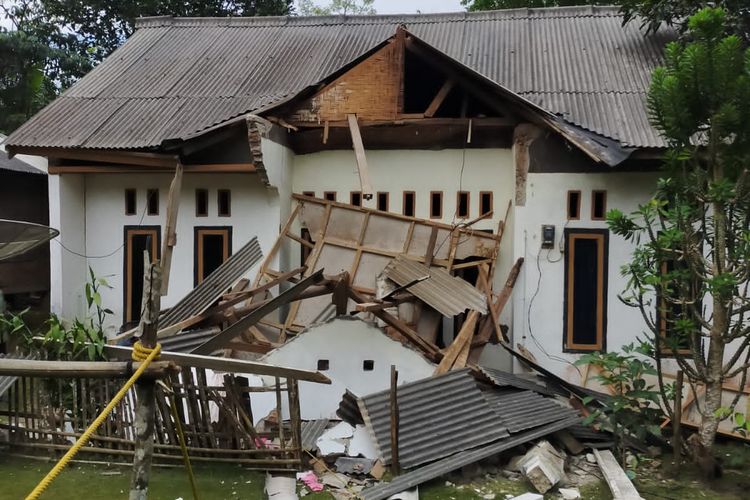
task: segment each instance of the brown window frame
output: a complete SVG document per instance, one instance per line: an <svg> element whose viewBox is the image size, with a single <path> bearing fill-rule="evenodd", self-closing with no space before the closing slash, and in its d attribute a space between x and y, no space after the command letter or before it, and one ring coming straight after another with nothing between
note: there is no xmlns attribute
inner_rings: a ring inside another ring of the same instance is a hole
<svg viewBox="0 0 750 500"><path fill-rule="evenodd" d="M310 197L315 199L316 195L315 191L302 191L302 195Z"/></svg>
<svg viewBox="0 0 750 500"><path fill-rule="evenodd" d="M159 216L159 188L151 188L146 190L146 210L148 216ZM155 211L151 210L154 200L155 198Z"/></svg>
<svg viewBox="0 0 750 500"><path fill-rule="evenodd" d="M567 220L580 220L581 212L582 194L580 190L568 190L566 198L566 216ZM570 211L571 199L572 194L578 196L576 210L577 216L571 217Z"/></svg>
<svg viewBox="0 0 750 500"><path fill-rule="evenodd" d="M402 198L402 214L408 217L416 217L416 195L415 191L403 191ZM406 212L406 200L408 195L412 195L412 214L408 215Z"/></svg>
<svg viewBox="0 0 750 500"><path fill-rule="evenodd" d="M430 208L429 206L430 213L430 219L442 219L443 215L444 195L444 191L430 191ZM433 196L439 195L440 202L439 205L438 215L434 215Z"/></svg>
<svg viewBox="0 0 750 500"><path fill-rule="evenodd" d="M377 206L377 210L381 211L386 212L389 210L389 192L377 192L376 197L377 195L376 202ZM385 207L381 209L380 202L380 197L384 195L385 203Z"/></svg>
<svg viewBox="0 0 750 500"><path fill-rule="evenodd" d="M137 215L137 190L134 188L126 188L124 191L124 205L125 203L124 211L126 216L130 216ZM132 193L132 199L133 211L129 210L129 198Z"/></svg>
<svg viewBox="0 0 750 500"><path fill-rule="evenodd" d="M209 193L208 189L200 188L195 190L195 217L208 217L209 213ZM205 212L203 213L199 211L200 204L199 201L199 197L201 193L205 194Z"/></svg>
<svg viewBox="0 0 750 500"><path fill-rule="evenodd" d="M232 209L231 207L232 203L231 189L218 189L217 192L217 215L220 217L231 217ZM222 196L226 196L226 211L222 211Z"/></svg>
<svg viewBox="0 0 750 500"><path fill-rule="evenodd" d="M564 230L565 247L564 284L563 345L563 352L583 352L604 351L606 347L607 312L608 262L608 249L609 231L605 229L585 229L572 228ZM574 242L578 239L592 239L598 242L597 253L598 257L597 274L597 294L596 305L597 309L596 328L596 344L578 344L573 341L574 335L574 320L573 313L575 302L574 291L575 287L574 278L575 247Z"/></svg>
<svg viewBox="0 0 750 500"><path fill-rule="evenodd" d="M469 191L458 191L456 199L456 217L459 218L466 219L470 217L470 207L471 199ZM460 211L461 203L461 198L462 194L466 196L466 213L461 215Z"/></svg>
<svg viewBox="0 0 750 500"><path fill-rule="evenodd" d="M199 285L203 280L203 263L202 254L203 252L202 237L206 235L224 235L223 256L223 263L232 255L232 226L198 226L194 228L194 286Z"/></svg>
<svg viewBox="0 0 750 500"><path fill-rule="evenodd" d="M349 200L351 205L357 206L361 207L363 203L363 198L362 191L350 191L350 198ZM360 203L356 204L354 198L359 195L359 202Z"/></svg>
<svg viewBox="0 0 750 500"><path fill-rule="evenodd" d="M161 226L156 225L150 226L124 226L124 252L123 273L124 277L123 296L123 315L124 323L134 321L133 312L134 305L131 300L131 292L133 287L132 270L133 259L138 258L142 259L144 256L137 256L133 255L132 237L139 235L147 235L152 236L151 245L151 255L160 258L161 236ZM139 303L136 307L140 307Z"/></svg>
<svg viewBox="0 0 750 500"><path fill-rule="evenodd" d="M489 213L494 212L494 191L479 191L479 216L485 215ZM489 196L489 210L484 211L482 206L483 204L483 200L485 196Z"/></svg>
<svg viewBox="0 0 750 500"><path fill-rule="evenodd" d="M606 220L607 204L607 190L593 190L591 198L591 220L595 220L600 221ZM602 217L595 217L595 202L597 194L601 194L603 202L602 213Z"/></svg>
<svg viewBox="0 0 750 500"><path fill-rule="evenodd" d="M664 313L667 309L668 305L663 296L660 293L657 297L656 317L658 332L661 337L666 340L669 335L668 329L667 318L668 314ZM689 347L682 349L673 350L666 345L660 344L660 355L666 357L689 356L692 352ZM668 270L667 266L669 265L669 261L663 261L660 266L660 270L662 274L666 274Z"/></svg>
<svg viewBox="0 0 750 500"><path fill-rule="evenodd" d="M337 200L337 192L335 191L324 191L323 194L323 199L327 201L331 201L336 202ZM332 195L332 197L329 196Z"/></svg>

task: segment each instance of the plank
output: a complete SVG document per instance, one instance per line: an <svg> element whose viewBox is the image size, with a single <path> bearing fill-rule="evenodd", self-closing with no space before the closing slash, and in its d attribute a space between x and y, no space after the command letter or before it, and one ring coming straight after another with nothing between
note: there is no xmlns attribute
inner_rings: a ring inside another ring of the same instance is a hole
<svg viewBox="0 0 750 500"><path fill-rule="evenodd" d="M604 477L612 493L613 500L641 500L641 497L637 490L622 468L617 462L611 451L594 449L593 452Z"/></svg>
<svg viewBox="0 0 750 500"><path fill-rule="evenodd" d="M443 358L433 374L435 376L446 373L452 368L467 345L470 347L476 324L479 317L479 312L475 311L471 311L467 317L458 334L449 347L445 350Z"/></svg>
<svg viewBox="0 0 750 500"><path fill-rule="evenodd" d="M442 104L449 93L453 88L456 82L452 79L447 79L438 91L433 99L424 113L424 116L428 118L432 118Z"/></svg>
<svg viewBox="0 0 750 500"><path fill-rule="evenodd" d="M169 287L169 281L173 249L177 242L176 226L182 185L183 168L181 163L177 161L174 178L172 180L168 196L167 209L167 216L165 228L165 233L162 246L161 255L162 280L160 293L163 296L167 295Z"/></svg>
<svg viewBox="0 0 750 500"><path fill-rule="evenodd" d="M371 199L373 195L373 190L369 176L369 171L363 143L356 115L348 113L347 117L349 128L352 138L353 147L355 152L356 160L359 174L362 197L365 199Z"/></svg>

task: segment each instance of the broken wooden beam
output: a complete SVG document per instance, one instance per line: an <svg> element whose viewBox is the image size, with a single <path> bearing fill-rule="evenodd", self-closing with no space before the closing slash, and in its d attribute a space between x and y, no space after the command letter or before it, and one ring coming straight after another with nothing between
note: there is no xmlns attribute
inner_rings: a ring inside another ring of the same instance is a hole
<svg viewBox="0 0 750 500"><path fill-rule="evenodd" d="M456 83L451 79L447 79L438 91L433 99L424 113L424 116L428 118L432 118L445 100L445 99Z"/></svg>
<svg viewBox="0 0 750 500"><path fill-rule="evenodd" d="M359 174L362 197L367 200L373 198L373 190L369 176L369 171L363 143L360 130L358 124L356 115L352 114L348 114L347 119L352 139L352 142L355 153L358 170Z"/></svg>
<svg viewBox="0 0 750 500"><path fill-rule="evenodd" d="M594 448L593 453L612 494L614 500L643 500L633 484L615 458L611 451L607 450L601 451Z"/></svg>
<svg viewBox="0 0 750 500"><path fill-rule="evenodd" d="M165 234L161 252L160 266L162 270L162 278L160 292L162 296L167 295L169 287L169 281L173 249L177 242L176 226L181 193L183 170L182 165L179 160L176 163L175 174L172 180L168 196Z"/></svg>
<svg viewBox="0 0 750 500"><path fill-rule="evenodd" d="M122 361L56 361L13 359L1 359L0 364L0 376L7 376L57 378L129 378L141 364L136 362L131 363ZM152 378L162 378L180 370L176 364L167 360L152 362L144 372L143 377Z"/></svg>
<svg viewBox="0 0 750 500"><path fill-rule="evenodd" d="M445 350L443 358L433 374L433 376L443 374L451 370L454 366L465 348L470 347L472 338L474 334L475 327L479 317L479 312L475 311L471 311L464 322L459 332L454 339L450 346ZM463 361L465 363L465 357Z"/></svg>

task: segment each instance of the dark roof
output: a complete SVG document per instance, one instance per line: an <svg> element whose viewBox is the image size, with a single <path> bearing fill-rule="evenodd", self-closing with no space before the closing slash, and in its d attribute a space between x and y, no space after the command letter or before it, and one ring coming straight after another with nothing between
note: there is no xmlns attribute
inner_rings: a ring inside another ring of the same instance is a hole
<svg viewBox="0 0 750 500"><path fill-rule="evenodd" d="M10 158L6 151L0 150L0 170L13 171L13 172L35 174L44 174L45 172L17 158Z"/></svg>
<svg viewBox="0 0 750 500"><path fill-rule="evenodd" d="M134 35L94 70L10 136L9 145L22 146L142 149L157 147L165 141L191 138L211 127L250 112L257 112L314 85L391 37L403 23L410 33L481 75L581 127L633 147L661 147L664 143L648 123L644 99L652 69L661 62L662 48L672 32L644 36L635 21L624 28L616 8L589 6L442 14L314 17L199 18L142 18Z"/></svg>

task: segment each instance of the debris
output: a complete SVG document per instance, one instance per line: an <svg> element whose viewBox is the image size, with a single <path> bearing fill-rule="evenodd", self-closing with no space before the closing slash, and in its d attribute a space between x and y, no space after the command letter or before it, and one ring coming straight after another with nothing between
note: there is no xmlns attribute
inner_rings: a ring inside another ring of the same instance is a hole
<svg viewBox="0 0 750 500"><path fill-rule="evenodd" d="M347 448L347 456L354 457L360 456L371 459L375 459L378 458L378 452L365 426L359 423L355 428L351 439Z"/></svg>
<svg viewBox="0 0 750 500"><path fill-rule="evenodd" d="M524 493L522 495L510 498L509 500L543 500L544 496L539 494L533 493Z"/></svg>
<svg viewBox="0 0 750 500"><path fill-rule="evenodd" d="M384 474L386 469L381 460L376 460L374 464L369 473L372 477L378 480L382 478Z"/></svg>
<svg viewBox="0 0 750 500"><path fill-rule="evenodd" d="M482 499L485 500L494 500L496 496L496 494L492 493L489 493L482 495Z"/></svg>
<svg viewBox="0 0 750 500"><path fill-rule="evenodd" d="M296 482L294 478L282 476L271 476L270 474L266 474L266 480L264 490L268 496L268 500L298 500L298 497L296 493Z"/></svg>
<svg viewBox="0 0 750 500"><path fill-rule="evenodd" d="M316 492L324 490L324 485L318 481L317 477L313 471L307 471L305 472L299 473L298 472L296 476L297 480L301 480L311 491Z"/></svg>
<svg viewBox="0 0 750 500"><path fill-rule="evenodd" d="M346 487L349 482L349 478L344 474L340 473L328 472L321 477L321 482L326 485L331 487L336 488L342 489Z"/></svg>
<svg viewBox="0 0 750 500"><path fill-rule="evenodd" d="M328 469L325 463L322 459L315 458L310 460L310 464L313 468L314 472L319 475L326 473Z"/></svg>
<svg viewBox="0 0 750 500"><path fill-rule="evenodd" d="M577 500L582 498L580 492L577 488L559 488L558 491L564 500Z"/></svg>
<svg viewBox="0 0 750 500"><path fill-rule="evenodd" d="M558 483L565 476L564 467L564 455L553 447L548 441L542 440L529 450L519 464L522 472L538 492L545 493Z"/></svg>
<svg viewBox="0 0 750 500"><path fill-rule="evenodd" d="M597 461L595 455L592 453L587 453L585 459L586 457L587 462L592 463L597 463Z"/></svg>
<svg viewBox="0 0 750 500"><path fill-rule="evenodd" d="M363 458L339 457L335 463L336 471L341 473L354 474L368 474L374 465L375 460Z"/></svg>
<svg viewBox="0 0 750 500"><path fill-rule="evenodd" d="M622 468L617 462L611 451L607 450L602 451L594 450L596 460L613 495L613 500L642 500L635 487Z"/></svg>
<svg viewBox="0 0 750 500"><path fill-rule="evenodd" d="M319 438L317 444L319 451L322 456L327 456L337 454L344 454L346 449L346 445L342 442L338 440L330 440Z"/></svg>
<svg viewBox="0 0 750 500"><path fill-rule="evenodd" d="M354 433L354 428L349 424L345 422L340 422L333 427L322 433L318 440L336 439L351 438Z"/></svg>

